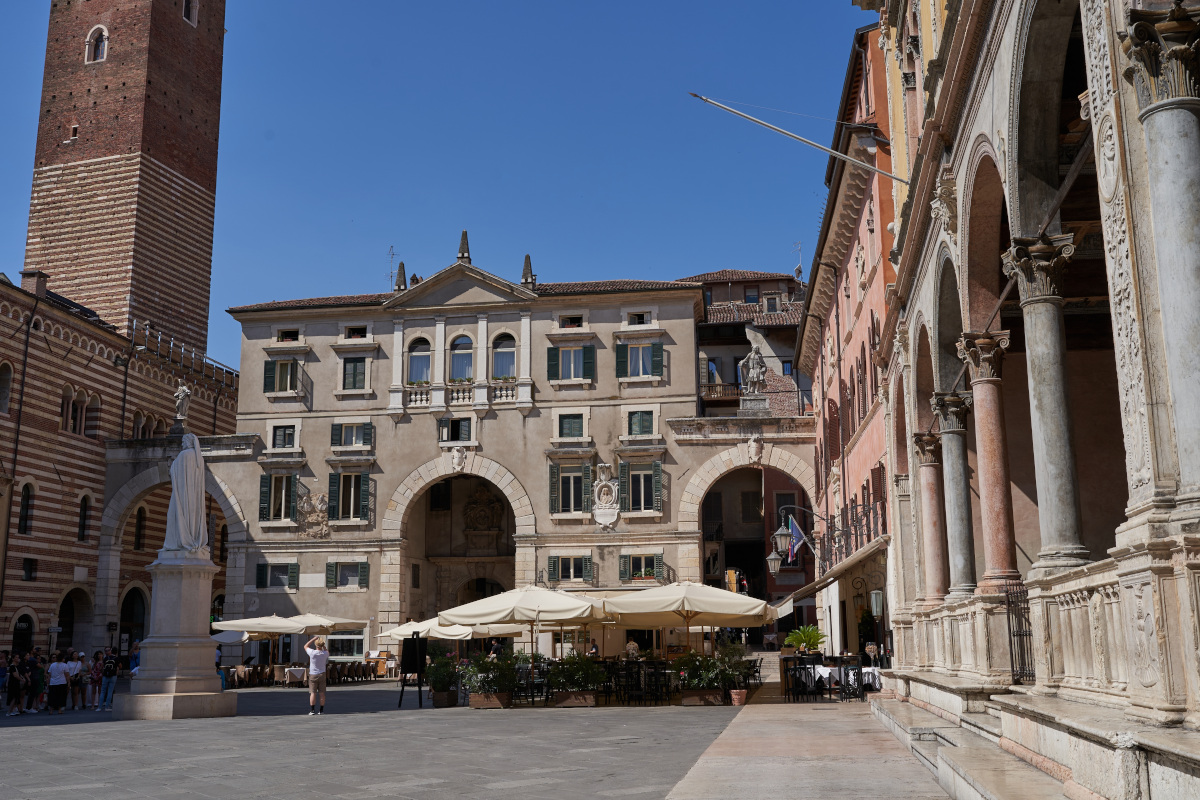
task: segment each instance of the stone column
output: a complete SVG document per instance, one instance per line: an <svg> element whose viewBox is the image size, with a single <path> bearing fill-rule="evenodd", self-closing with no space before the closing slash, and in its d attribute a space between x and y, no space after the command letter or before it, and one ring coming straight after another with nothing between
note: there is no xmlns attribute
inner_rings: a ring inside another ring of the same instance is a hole
<svg viewBox="0 0 1200 800"><path fill-rule="evenodd" d="M920 459L919 474L921 498L921 526L922 530L924 586L919 605L924 608L938 607L946 595L949 579L946 545L946 536L942 490L941 444L938 436L927 434L915 434L913 438Z"/></svg>
<svg viewBox="0 0 1200 800"><path fill-rule="evenodd" d="M1020 579L1016 558L1010 478L1001 381L1001 367L1004 353L1010 342L1009 331L964 332L958 344L959 355L968 365L972 389L975 426L985 570L976 592L980 594L1001 594L1006 582Z"/></svg>
<svg viewBox="0 0 1200 800"><path fill-rule="evenodd" d="M950 592L946 601L961 600L974 594L976 588L970 487L965 425L971 402L970 396L957 393L937 393L930 401L939 423L943 468L946 536L949 550Z"/></svg>
<svg viewBox="0 0 1200 800"><path fill-rule="evenodd" d="M1082 544L1076 467L1072 443L1065 368L1065 337L1061 280L1066 264L1074 252L1073 233L1038 239L1013 237L1011 249L1003 256L1005 274L1017 278L1023 314L1041 540L1041 548L1029 576L1038 577L1088 562L1088 551Z"/></svg>
<svg viewBox="0 0 1200 800"><path fill-rule="evenodd" d="M445 316L436 316L435 321L435 334L431 357L431 390L430 407L431 411L445 411L447 403L445 377L446 357Z"/></svg>
<svg viewBox="0 0 1200 800"><path fill-rule="evenodd" d="M1200 323L1195 310L1200 307L1200 203L1200 85L1200 64L1195 43L1200 21L1200 6L1178 7L1165 11L1129 10L1129 31L1121 35L1129 64L1124 72L1136 89L1146 148L1150 212L1152 219L1163 334L1182 491L1195 490L1200 484L1200 394L1195 390L1200 376Z"/></svg>
<svg viewBox="0 0 1200 800"><path fill-rule="evenodd" d="M392 351L392 379L389 389L389 402L388 411L393 413L400 414L404 412L404 399L405 384L404 372L406 365L406 354L404 342L404 319L395 319L394 324Z"/></svg>
<svg viewBox="0 0 1200 800"><path fill-rule="evenodd" d="M531 311L521 311L520 336L518 355L517 405L521 415L527 415L532 409L532 391L533 383L531 375Z"/></svg>

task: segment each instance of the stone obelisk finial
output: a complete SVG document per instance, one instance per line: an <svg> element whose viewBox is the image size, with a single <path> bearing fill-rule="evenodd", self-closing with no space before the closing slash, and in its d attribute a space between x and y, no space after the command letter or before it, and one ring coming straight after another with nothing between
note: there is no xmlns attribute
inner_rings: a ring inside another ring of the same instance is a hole
<svg viewBox="0 0 1200 800"><path fill-rule="evenodd" d="M471 260L469 252L468 238L467 231L463 229L459 246L458 259L459 261L466 264L471 264Z"/></svg>

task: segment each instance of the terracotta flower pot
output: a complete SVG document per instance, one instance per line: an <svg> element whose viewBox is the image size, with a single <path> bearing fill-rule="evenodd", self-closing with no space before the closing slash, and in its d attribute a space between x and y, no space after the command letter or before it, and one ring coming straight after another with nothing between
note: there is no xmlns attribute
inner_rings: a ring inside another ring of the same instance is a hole
<svg viewBox="0 0 1200 800"><path fill-rule="evenodd" d="M511 708L513 701L511 693L482 693L472 692L469 696L469 707L478 709L481 708Z"/></svg>
<svg viewBox="0 0 1200 800"><path fill-rule="evenodd" d="M553 698L553 704L556 708L579 707L594 707L596 704L596 691L555 691Z"/></svg>
<svg viewBox="0 0 1200 800"><path fill-rule="evenodd" d="M724 705L724 698L722 690L718 689L683 689L681 704L685 706L715 706Z"/></svg>
<svg viewBox="0 0 1200 800"><path fill-rule="evenodd" d="M734 689L730 691L731 706L745 706L748 694L748 690L742 689Z"/></svg>
<svg viewBox="0 0 1200 800"><path fill-rule="evenodd" d="M433 708L445 708L457 706L457 691L448 691L444 692L434 691L432 695Z"/></svg>

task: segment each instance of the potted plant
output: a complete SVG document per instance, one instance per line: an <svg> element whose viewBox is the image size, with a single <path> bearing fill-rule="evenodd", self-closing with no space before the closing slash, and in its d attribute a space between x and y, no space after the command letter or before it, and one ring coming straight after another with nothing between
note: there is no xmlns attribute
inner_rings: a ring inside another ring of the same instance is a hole
<svg viewBox="0 0 1200 800"><path fill-rule="evenodd" d="M549 687L554 691L553 702L555 707L594 707L596 703L596 691L604 677L603 667L582 653L572 653L551 667L548 676Z"/></svg>
<svg viewBox="0 0 1200 800"><path fill-rule="evenodd" d="M682 657L675 662L680 671L680 682L682 694L682 705L688 706L699 705L724 705L725 691L735 685L736 673L728 661L718 656L711 656L693 652Z"/></svg>
<svg viewBox="0 0 1200 800"><path fill-rule="evenodd" d="M826 636L816 625L805 625L790 632L785 639L785 646L810 651L818 651L825 640Z"/></svg>
<svg viewBox="0 0 1200 800"><path fill-rule="evenodd" d="M434 708L445 708L455 706L457 702L457 695L458 671L456 663L448 657L435 658L425 672L431 688Z"/></svg>
<svg viewBox="0 0 1200 800"><path fill-rule="evenodd" d="M512 695L517 686L518 680L515 661L508 655L494 659L490 659L482 654L476 654L463 671L463 679L469 692L469 707L474 708L506 708L511 707L513 699Z"/></svg>
<svg viewBox="0 0 1200 800"><path fill-rule="evenodd" d="M745 705L748 695L748 688L738 688L738 681L744 677L751 664L745 660L746 652L746 647L739 642L729 642L719 648L717 658L722 662L726 672L725 676L731 704L735 706Z"/></svg>

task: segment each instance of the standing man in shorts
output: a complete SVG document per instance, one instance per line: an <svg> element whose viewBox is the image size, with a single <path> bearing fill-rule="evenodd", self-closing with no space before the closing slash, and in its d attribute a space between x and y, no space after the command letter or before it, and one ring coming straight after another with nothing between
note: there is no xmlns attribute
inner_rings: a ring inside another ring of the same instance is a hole
<svg viewBox="0 0 1200 800"><path fill-rule="evenodd" d="M325 702L326 686L326 668L329 655L324 638L315 635L305 644L304 648L310 660L309 671L310 707L309 715L322 715ZM320 704L317 706L318 692Z"/></svg>

